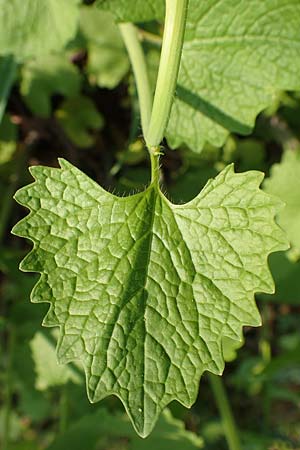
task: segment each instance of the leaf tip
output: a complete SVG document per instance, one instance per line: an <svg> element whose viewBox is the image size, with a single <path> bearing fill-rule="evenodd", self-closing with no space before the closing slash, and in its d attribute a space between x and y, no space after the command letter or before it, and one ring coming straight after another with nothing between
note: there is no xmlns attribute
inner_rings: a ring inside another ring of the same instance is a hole
<svg viewBox="0 0 300 450"><path fill-rule="evenodd" d="M65 159L61 157L59 157L58 160L59 165L61 169L69 169L73 168L72 164L70 162Z"/></svg>

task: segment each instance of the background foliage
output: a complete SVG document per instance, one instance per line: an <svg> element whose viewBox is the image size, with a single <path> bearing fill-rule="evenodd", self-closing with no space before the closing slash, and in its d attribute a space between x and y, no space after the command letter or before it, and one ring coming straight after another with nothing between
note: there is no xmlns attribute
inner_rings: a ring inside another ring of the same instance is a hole
<svg viewBox="0 0 300 450"><path fill-rule="evenodd" d="M174 403L162 416L152 435L144 441L136 436L118 400L110 398L91 406L86 399L82 369L78 365L58 366L54 354L55 332L41 328L40 323L47 309L45 305L30 305L29 294L36 281L35 276L18 272L18 264L30 247L9 234L11 226L26 213L12 201L12 195L18 187L32 181L26 167L43 163L57 168L57 156L66 158L111 192L126 195L143 189L149 180L149 162L141 138L136 93L125 49L112 19L83 5L79 10L78 2L72 0L65 11L55 14L56 9L34 8L35 14L46 14L49 38L45 44L45 27L37 28L32 42L30 32L15 39L9 35L0 43L0 115L5 110L0 126L0 330L1 334L0 385L0 438L2 447L14 450L57 449L149 449L227 449L223 426L214 391L206 377L202 380L198 400L190 411ZM278 216L278 221L287 232L291 243L291 251L274 254L269 261L276 284L276 293L272 295L258 295L257 300L263 319L263 328L245 330L245 342L241 349L233 349L230 343L224 344L228 363L223 379L240 432L244 450L300 449L300 347L299 322L300 303L299 266L300 246L300 199L299 192L300 158L300 95L297 91L273 95L270 107L257 117L254 131L247 137L232 133L221 147L206 143L201 153L193 153L185 144L175 151L165 145L162 166L164 191L176 203L182 203L192 199L210 178L219 173L228 163L234 162L237 172L253 169L264 171L268 177L264 184L264 189L281 197L287 206ZM155 79L159 55L159 45L152 35L161 36L161 28L152 22L140 26L153 84ZM16 1L12 1L6 16L0 14L0 29L10 20ZM28 13L25 7L19 19L27 21ZM33 11L36 1L30 0L28 8ZM161 18L160 2L157 2L157 17ZM64 30L54 36L53 27ZM46 5L58 3L53 0Z"/></svg>

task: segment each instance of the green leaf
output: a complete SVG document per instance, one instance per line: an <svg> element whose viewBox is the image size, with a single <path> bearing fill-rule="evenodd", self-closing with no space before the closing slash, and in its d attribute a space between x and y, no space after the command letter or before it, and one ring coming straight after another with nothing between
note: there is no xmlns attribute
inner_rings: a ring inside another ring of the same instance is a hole
<svg viewBox="0 0 300 450"><path fill-rule="evenodd" d="M94 414L87 415L70 427L67 432L56 439L47 450L63 450L67 449L82 450L82 442L85 442L85 448L92 450L120 449L125 450L151 450L155 449L174 450L190 450L203 448L203 443L202 439L193 433L184 429L184 423L174 418L173 418L169 410L165 410L161 416L151 436L145 440L141 440L134 432L130 426L128 418L123 414L113 415L102 408Z"/></svg>
<svg viewBox="0 0 300 450"><path fill-rule="evenodd" d="M2 122L0 124L0 165L5 163L9 161L12 157L16 149L17 145L17 126L13 123L8 115L4 115Z"/></svg>
<svg viewBox="0 0 300 450"><path fill-rule="evenodd" d="M67 135L78 147L86 148L94 144L94 139L93 132L102 128L104 124L102 116L98 111L90 98L82 96L76 96L78 97L68 99L64 101L59 109L55 113L57 119Z"/></svg>
<svg viewBox="0 0 300 450"><path fill-rule="evenodd" d="M22 426L21 419L14 410L10 412L10 425L8 431L9 435L9 439L10 441L14 441L20 438L22 433ZM0 410L0 436L2 437L6 432L7 434L6 415L7 413L5 408L2 406Z"/></svg>
<svg viewBox="0 0 300 450"><path fill-rule="evenodd" d="M58 347L58 360L62 363L79 358L85 367L89 399L94 402L110 394L118 396L122 401L138 433L143 437L149 434L163 408L174 399L189 407L196 400L200 375L206 370L220 375L224 367L221 341L224 336L240 341L243 325L259 326L260 318L254 299L254 292L274 292L273 281L267 265L267 257L270 252L286 248L285 236L272 219L279 206L279 201L258 189L264 175L254 171L236 175L231 166L226 167L214 180L210 180L195 199L184 205L172 205L155 185L151 184L145 191L130 197L120 198L110 194L65 160L60 160L60 169L32 167L31 172L36 181L16 193L17 201L31 210L29 215L14 227L13 233L33 240L34 250L22 261L21 270L40 272L41 277L32 294L33 302L48 302L52 304L43 324L49 326L60 325L61 331Z"/></svg>
<svg viewBox="0 0 300 450"><path fill-rule="evenodd" d="M49 55L28 61L22 68L22 77L20 87L21 92L27 105L35 115L42 117L49 117L51 114L51 96L55 94L60 94L66 97L76 96L79 92L80 88L80 74L78 70L67 58L65 54L57 54L55 55Z"/></svg>
<svg viewBox="0 0 300 450"><path fill-rule="evenodd" d="M198 167L191 167L184 173L179 175L178 179L176 180L174 184L170 186L169 190L170 196L175 203L182 203L186 202L195 197L199 191L206 183L208 179L213 177L217 174L217 170L211 165L209 165L201 167L201 161L199 161Z"/></svg>
<svg viewBox="0 0 300 450"><path fill-rule="evenodd" d="M227 362L231 362L235 360L237 356L237 352L244 344L244 339L240 340L240 341L232 339L226 336L222 339L222 347L224 360Z"/></svg>
<svg viewBox="0 0 300 450"><path fill-rule="evenodd" d="M142 22L151 20L156 19L163 19L164 17L165 4L164 0L127 0L123 1L117 0L97 0L96 5L100 8L104 10L109 11L114 14L117 20L123 22Z"/></svg>
<svg viewBox="0 0 300 450"><path fill-rule="evenodd" d="M55 349L51 342L41 333L37 332L32 340L31 339L30 345L33 357L37 377L36 380L36 389L41 390L46 390L50 387L63 385L70 381L77 383L81 383L81 378L71 367L58 364L55 352Z"/></svg>
<svg viewBox="0 0 300 450"><path fill-rule="evenodd" d="M281 163L273 165L271 169L270 178L266 179L264 183L264 190L271 194L277 195L285 204L285 208L280 211L278 215L278 223L286 232L291 245L300 251L300 151L296 152L291 150L284 153Z"/></svg>
<svg viewBox="0 0 300 450"><path fill-rule="evenodd" d="M38 57L53 51L59 52L74 36L77 28L79 13L78 5L81 0L26 0L22 1L18 0L0 0L0 54L13 54L17 59L21 61L33 56Z"/></svg>
<svg viewBox="0 0 300 450"><path fill-rule="evenodd" d="M111 89L117 86L129 70L129 62L122 38L118 28L114 21L112 14L90 7L81 7L80 28L87 42L88 56L87 69L91 81L95 81L99 86Z"/></svg>
<svg viewBox="0 0 300 450"><path fill-rule="evenodd" d="M234 161L238 164L239 171L243 172L252 169L264 171L265 169L266 150L263 142L252 138L242 139L236 139L231 135L226 142L223 148L223 156L224 160L228 163Z"/></svg>
<svg viewBox="0 0 300 450"><path fill-rule="evenodd" d="M300 90L300 60L299 56L300 46L300 4L298 0L282 0L278 2L271 0L226 0L220 1L210 0L204 1L190 0L187 21L187 25L177 89L177 96L173 105L167 133L168 141L173 148L185 143L194 151L201 151L205 142L221 147L229 132L247 134L251 132L257 114L271 104L275 100L279 90Z"/></svg>

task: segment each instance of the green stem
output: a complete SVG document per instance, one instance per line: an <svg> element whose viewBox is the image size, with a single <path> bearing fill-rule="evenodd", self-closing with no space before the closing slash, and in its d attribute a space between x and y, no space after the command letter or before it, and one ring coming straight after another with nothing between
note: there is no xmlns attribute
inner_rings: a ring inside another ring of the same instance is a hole
<svg viewBox="0 0 300 450"><path fill-rule="evenodd" d="M13 200L13 196L16 190L16 184L15 179L11 184L7 186L5 191L3 194L2 202L0 212L0 245L2 244L7 226L7 224L10 218L10 213L12 208Z"/></svg>
<svg viewBox="0 0 300 450"><path fill-rule="evenodd" d="M262 314L262 323L265 325L260 329L259 344L259 352L261 356L261 363L257 364L255 374L256 375L262 374L270 363L272 358L271 337L271 330L270 309L269 305L262 301L261 316ZM271 401L271 397L268 395L270 387L272 389L269 384L266 384L266 394L262 403L263 419L261 424L264 431L268 430L269 428Z"/></svg>
<svg viewBox="0 0 300 450"><path fill-rule="evenodd" d="M12 369L12 359L14 350L15 342L15 333L13 328L9 326L8 333L8 338L7 359L5 375L6 381L5 386L5 395L3 411L4 415L3 423L2 450L8 450L9 446L10 436L10 432L12 401L12 376L13 378Z"/></svg>
<svg viewBox="0 0 300 450"><path fill-rule="evenodd" d="M61 387L60 398L59 403L60 401L59 408L59 433L62 434L66 431L68 422L68 403L67 386L65 385Z"/></svg>
<svg viewBox="0 0 300 450"><path fill-rule="evenodd" d="M160 169L159 160L160 152L159 154L160 149L159 147L155 149L151 148L153 149L148 153L150 153L151 169L151 183L155 184L157 186L159 185L160 177Z"/></svg>
<svg viewBox="0 0 300 450"><path fill-rule="evenodd" d="M0 89L0 124L6 107L8 97L15 77L17 65L12 56L6 56L0 59L0 78L1 82Z"/></svg>
<svg viewBox="0 0 300 450"><path fill-rule="evenodd" d="M209 380L211 385L215 400L219 410L222 420L224 431L228 445L230 450L241 450L241 446L238 432L231 408L224 385L220 376L209 374Z"/></svg>
<svg viewBox="0 0 300 450"><path fill-rule="evenodd" d="M138 29L138 33L141 40L144 40L158 47L161 47L162 43L162 39L161 36L157 35L142 29Z"/></svg>
<svg viewBox="0 0 300 450"><path fill-rule="evenodd" d="M24 166L26 159L26 153L23 149L22 152L16 158L16 168L15 172L12 177L11 182L7 187L3 195L1 204L0 213L0 246L2 245L11 215L11 211L14 203L13 196L16 190L17 186L19 182L19 177L22 170Z"/></svg>
<svg viewBox="0 0 300 450"><path fill-rule="evenodd" d="M118 25L120 30L130 58L135 78L139 100L143 133L145 135L149 125L150 121L152 105L152 98L150 85L146 63L145 56L139 38L138 32L134 25L127 23Z"/></svg>
<svg viewBox="0 0 300 450"><path fill-rule="evenodd" d="M170 113L176 86L182 51L187 13L188 0L166 0L166 16L160 63L155 93L150 123L145 135L145 140L148 148L150 149L159 147L163 139Z"/></svg>

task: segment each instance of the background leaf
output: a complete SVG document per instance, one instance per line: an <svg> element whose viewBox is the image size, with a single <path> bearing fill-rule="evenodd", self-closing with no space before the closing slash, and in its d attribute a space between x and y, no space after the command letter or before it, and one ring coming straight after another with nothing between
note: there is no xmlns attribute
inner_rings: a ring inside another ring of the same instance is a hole
<svg viewBox="0 0 300 450"><path fill-rule="evenodd" d="M81 77L77 68L67 58L62 52L61 54L43 56L37 59L30 60L23 66L20 86L21 92L27 105L36 116L43 117L49 117L52 111L51 98L54 94L59 94L67 97L74 97L79 94Z"/></svg>
<svg viewBox="0 0 300 450"><path fill-rule="evenodd" d="M45 390L50 387L62 385L66 384L69 380L79 384L82 380L80 376L69 366L59 365L56 357L55 348L53 345L41 332L37 332L31 341L30 345L33 356L37 378L36 379L36 388L39 390Z"/></svg>
<svg viewBox="0 0 300 450"><path fill-rule="evenodd" d="M0 54L13 54L17 60L21 61L33 56L35 57L42 56L52 51L60 51L65 45L70 40L74 37L78 22L79 12L78 5L81 0L27 0L23 1L15 0L0 0Z"/></svg>
<svg viewBox="0 0 300 450"><path fill-rule="evenodd" d="M17 126L13 123L8 115L4 115L2 122L0 124L0 165L5 163L9 161L12 157L16 149L17 145Z"/></svg>
<svg viewBox="0 0 300 450"><path fill-rule="evenodd" d="M166 410L161 416L151 436L144 440L138 437L130 425L128 418L125 414L113 415L103 409L83 418L72 426L65 434L60 437L50 446L48 450L64 450L69 447L75 450L82 450L82 441L84 441L87 448L101 450L118 448L124 450L151 450L155 449L160 450L189 450L203 448L203 442L201 438L190 432L185 430L182 422L173 418L170 411Z"/></svg>
<svg viewBox="0 0 300 450"><path fill-rule="evenodd" d="M87 70L91 81L96 83L101 87L105 87L111 89L117 86L129 70L130 65L124 45L119 31L114 21L113 15L107 12L99 10L95 8L87 7L81 8L80 25L81 30L87 42L88 55Z"/></svg>
<svg viewBox="0 0 300 450"><path fill-rule="evenodd" d="M96 5L100 8L112 12L115 16L118 21L125 22L141 22L156 19L163 19L165 6L163 0L128 0L124 1L116 0L97 0Z"/></svg>
<svg viewBox="0 0 300 450"><path fill-rule="evenodd" d="M227 362L231 362L235 360L237 356L237 351L244 345L244 341L243 339L240 341L234 340L226 336L222 339L222 347L224 359Z"/></svg>
<svg viewBox="0 0 300 450"><path fill-rule="evenodd" d="M79 147L85 148L91 146L94 141L93 132L94 132L102 128L103 124L103 119L101 114L97 110L93 102L88 97L80 96L79 96L65 100L55 114L58 121L61 125L68 137Z"/></svg>
<svg viewBox="0 0 300 450"><path fill-rule="evenodd" d="M225 0L221 2L190 0L182 59L175 101L172 110L167 133L168 141L173 148L183 143L195 151L201 151L206 141L219 147L223 144L229 132L241 134L249 134L253 127L257 114L271 104L275 99L279 90L300 89L300 61L299 57L300 43L299 31L300 25L300 4L298 0L283 0L279 3L272 0Z"/></svg>
<svg viewBox="0 0 300 450"><path fill-rule="evenodd" d="M272 274L274 278L276 289L274 295L262 294L259 295L265 300L286 304L295 305L300 305L300 285L297 281L300 277L300 262L293 262L287 257L287 253L278 252L270 256L269 262Z"/></svg>
<svg viewBox="0 0 300 450"><path fill-rule="evenodd" d="M264 185L264 190L269 193L277 196L285 203L285 207L278 215L278 222L284 229L287 232L288 238L292 246L297 248L300 253L300 235L299 231L300 227L300 151L286 151L283 156L281 163L273 165L271 169L270 178L266 179Z"/></svg>

